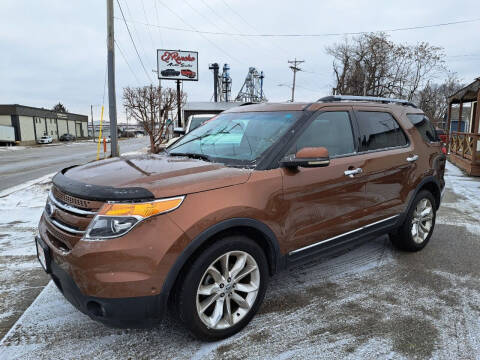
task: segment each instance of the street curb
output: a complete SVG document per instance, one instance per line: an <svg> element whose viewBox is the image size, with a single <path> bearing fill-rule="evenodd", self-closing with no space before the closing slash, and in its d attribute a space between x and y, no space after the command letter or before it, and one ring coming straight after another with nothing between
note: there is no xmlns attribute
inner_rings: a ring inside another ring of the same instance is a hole
<svg viewBox="0 0 480 360"><path fill-rule="evenodd" d="M51 180L51 178L57 173L55 172L44 176L12 187L6 189L2 191L0 191L0 198L6 197L7 196L13 193L24 189L29 187L40 183L47 182L47 180Z"/></svg>

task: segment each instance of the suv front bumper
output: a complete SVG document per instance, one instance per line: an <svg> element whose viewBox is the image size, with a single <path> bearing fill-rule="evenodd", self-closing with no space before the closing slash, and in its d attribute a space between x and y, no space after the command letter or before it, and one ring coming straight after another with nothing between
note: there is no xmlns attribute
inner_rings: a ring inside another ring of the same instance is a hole
<svg viewBox="0 0 480 360"><path fill-rule="evenodd" d="M56 263L50 253L50 249L39 235L35 239L40 245L44 252L45 258L45 270L49 274L59 290L70 303L83 313L87 315L92 319L103 323L108 326L124 328L141 328L154 326L162 319L165 309L163 305L165 302L163 298L163 294L139 297L119 298L103 298L84 295L80 290L70 275Z"/></svg>

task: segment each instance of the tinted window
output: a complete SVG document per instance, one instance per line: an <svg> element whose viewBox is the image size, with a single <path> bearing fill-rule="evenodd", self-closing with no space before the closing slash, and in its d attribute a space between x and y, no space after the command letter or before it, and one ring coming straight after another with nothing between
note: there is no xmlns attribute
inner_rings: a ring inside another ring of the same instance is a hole
<svg viewBox="0 0 480 360"><path fill-rule="evenodd" d="M435 129L428 118L422 114L408 114L407 117L418 130L422 137L425 141L430 142L438 141L437 133L436 133Z"/></svg>
<svg viewBox="0 0 480 360"><path fill-rule="evenodd" d="M354 153L355 149L350 119L348 112L326 112L320 114L308 127L300 136L292 148L290 149L289 154L293 154L305 147L324 147L328 149L330 157Z"/></svg>
<svg viewBox="0 0 480 360"><path fill-rule="evenodd" d="M357 113L357 117L359 129L359 141L360 151L368 151L401 146L407 145L407 140L405 135L396 121L391 114L384 112L369 112L359 111Z"/></svg>

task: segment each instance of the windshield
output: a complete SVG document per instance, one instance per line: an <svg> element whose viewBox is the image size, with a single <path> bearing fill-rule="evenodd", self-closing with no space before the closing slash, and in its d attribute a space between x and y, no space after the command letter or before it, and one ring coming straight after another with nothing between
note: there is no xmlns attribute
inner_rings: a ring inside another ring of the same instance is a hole
<svg viewBox="0 0 480 360"><path fill-rule="evenodd" d="M190 132L168 149L169 155L183 155L190 156L195 155L200 158L224 163L228 165L237 165L254 164L275 142L279 140L301 115L302 111L255 112L225 113Z"/></svg>

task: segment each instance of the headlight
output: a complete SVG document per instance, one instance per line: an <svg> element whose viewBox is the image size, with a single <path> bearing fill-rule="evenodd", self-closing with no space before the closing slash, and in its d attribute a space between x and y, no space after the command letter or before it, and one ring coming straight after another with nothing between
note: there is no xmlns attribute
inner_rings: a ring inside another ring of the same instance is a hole
<svg viewBox="0 0 480 360"><path fill-rule="evenodd" d="M184 196L159 200L153 202L139 203L106 203L92 221L87 229L84 239L91 241L118 237L123 235L130 231L133 227L143 220L150 217L172 211L178 208L184 200Z"/></svg>

